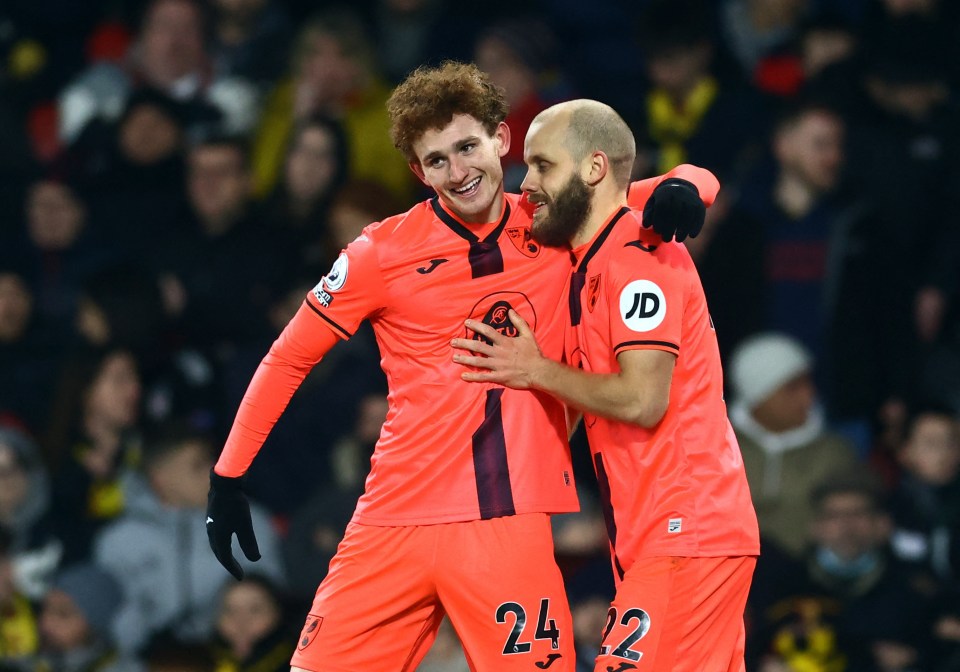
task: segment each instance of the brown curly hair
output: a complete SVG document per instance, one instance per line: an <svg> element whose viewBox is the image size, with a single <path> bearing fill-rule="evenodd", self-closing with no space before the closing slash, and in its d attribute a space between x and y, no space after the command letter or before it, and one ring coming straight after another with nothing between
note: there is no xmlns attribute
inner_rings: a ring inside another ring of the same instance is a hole
<svg viewBox="0 0 960 672"><path fill-rule="evenodd" d="M414 71L394 90L387 103L387 107L391 122L391 137L395 145L409 161L414 163L418 161L412 145L428 130L438 130L444 128L456 114L470 115L482 123L489 134L493 135L498 124L506 118L509 108L503 90L492 83L488 75L474 65L451 61L446 61L437 67L421 66Z"/></svg>

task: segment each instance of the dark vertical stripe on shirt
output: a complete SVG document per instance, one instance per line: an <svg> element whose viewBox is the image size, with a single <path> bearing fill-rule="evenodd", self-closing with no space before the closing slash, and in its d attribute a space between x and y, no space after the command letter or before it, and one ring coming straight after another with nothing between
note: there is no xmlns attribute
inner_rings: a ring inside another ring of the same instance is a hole
<svg viewBox="0 0 960 672"><path fill-rule="evenodd" d="M473 456L479 507L481 519L485 519L516 514L508 466L501 410L501 399L504 389L487 390L484 420L473 436Z"/></svg>
<svg viewBox="0 0 960 672"><path fill-rule="evenodd" d="M609 481L603 462L602 454L598 453L594 456L595 467L598 483L601 507L605 521L609 538L613 552L613 561L621 580L624 578L624 571L616 555L616 549L617 531L612 502Z"/></svg>

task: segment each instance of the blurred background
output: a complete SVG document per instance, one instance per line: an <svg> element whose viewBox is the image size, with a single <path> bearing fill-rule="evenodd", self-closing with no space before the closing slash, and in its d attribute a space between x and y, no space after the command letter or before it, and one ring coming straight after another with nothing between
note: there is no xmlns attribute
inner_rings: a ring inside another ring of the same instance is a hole
<svg viewBox="0 0 960 672"><path fill-rule="evenodd" d="M947 672L960 670L960 97L960 2L943 0L489 0L481 5L429 0L363 0L347 4L299 0L5 0L0 5L0 670L285 671L306 608L349 519L386 412L385 383L371 331L340 344L306 379L248 474L263 560L247 569L253 579L235 584L209 551L202 522L208 476L250 376L276 336L344 246L366 225L429 197L390 142L384 103L394 85L416 66L451 58L474 61L507 92L513 137L522 139L534 115L550 104L579 96L608 102L628 121L638 140L637 179L689 162L713 170L724 186L699 238L686 242L702 276L723 355L728 402L760 520L763 546L748 610L748 669L766 672ZM613 587L595 480L580 435L574 445L583 512L555 518L558 559L567 579L582 669L591 671ZM421 670L451 672L469 669L448 623ZM524 174L520 141L504 159L507 190L516 190Z"/></svg>

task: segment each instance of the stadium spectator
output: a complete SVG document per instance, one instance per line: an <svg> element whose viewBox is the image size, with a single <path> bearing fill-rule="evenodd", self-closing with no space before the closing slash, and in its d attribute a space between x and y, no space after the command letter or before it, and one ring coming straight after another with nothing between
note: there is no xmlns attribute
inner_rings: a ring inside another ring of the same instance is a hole
<svg viewBox="0 0 960 672"><path fill-rule="evenodd" d="M814 381L822 396L828 422L853 438L862 454L870 450L872 429L882 405L906 396L912 372L908 326L903 319L907 299L897 237L886 235L862 200L839 190L843 164L845 123L831 108L805 100L791 105L776 124L772 142L773 163L761 162L741 189L724 220L719 222L699 267L724 358L749 334L771 329L798 339L814 357Z"/></svg>
<svg viewBox="0 0 960 672"><path fill-rule="evenodd" d="M15 670L21 669L37 651L39 646L38 611L36 604L16 588L14 561L11 551L12 536L0 527L0 657L1 665L8 665Z"/></svg>
<svg viewBox="0 0 960 672"><path fill-rule="evenodd" d="M218 123L224 132L238 133L248 131L256 121L257 97L253 85L239 78L221 76L215 70L206 49L205 24L202 5L195 0L149 0L144 8L137 38L122 66L107 62L95 63L77 77L62 92L59 99L59 124L61 140L68 146L76 141L89 123L97 119L112 121L119 117L132 93L143 87L152 88L183 103L186 112L185 125Z"/></svg>
<svg viewBox="0 0 960 672"><path fill-rule="evenodd" d="M20 592L33 600L39 600L49 585L50 580L58 566L62 552L62 545L56 536L50 508L50 479L37 447L28 436L16 430L0 426L0 529L10 538L7 552L13 563L15 585Z"/></svg>
<svg viewBox="0 0 960 672"><path fill-rule="evenodd" d="M300 259L298 271L304 273L323 274L341 248L332 243L328 220L330 203L348 177L346 137L339 123L331 119L317 116L305 120L295 128L288 148L281 179L266 202L265 213L270 231L283 237L290 249L285 254L286 260ZM372 193L365 201L375 205L381 199ZM376 182L381 192L387 190Z"/></svg>
<svg viewBox="0 0 960 672"><path fill-rule="evenodd" d="M293 34L292 26L284 4L275 0L212 0L212 40L210 51L213 70L221 77L232 77L254 84L261 92L280 78L286 66L288 46Z"/></svg>
<svg viewBox="0 0 960 672"><path fill-rule="evenodd" d="M266 310L271 289L283 272L282 243L268 231L252 198L250 166L244 141L234 136L213 135L198 141L189 148L186 158L190 214L183 226L169 234L154 254L153 264L160 276L165 309L176 321L176 326L186 344L199 349L213 359L216 367L215 350L260 338L268 329Z"/></svg>
<svg viewBox="0 0 960 672"><path fill-rule="evenodd" d="M882 502L882 493L872 476L859 468L829 476L811 493L814 516L809 533L809 552L800 562L774 553L760 556L751 599L754 624L748 644L748 670L790 670L825 669L901 671L928 668L932 628L930 596L916 589L903 565L889 554L890 517Z"/></svg>
<svg viewBox="0 0 960 672"><path fill-rule="evenodd" d="M811 492L828 474L857 464L857 454L847 441L827 428L812 376L813 362L810 352L794 339L782 334L768 332L752 336L741 343L732 355L727 370L733 393L729 414L741 451L761 532L765 542L775 543L797 558L805 551L805 537L799 531L808 529L813 513L810 502Z"/></svg>
<svg viewBox="0 0 960 672"><path fill-rule="evenodd" d="M59 672L139 672L140 668L136 661L120 654L113 643L111 628L123 599L122 589L113 577L97 566L87 563L71 565L58 574L51 589L45 595L39 618L41 645L33 670L55 670Z"/></svg>
<svg viewBox="0 0 960 672"><path fill-rule="evenodd" d="M637 172L642 175L659 174L684 162L706 167L717 175L725 185L742 171L752 157L759 153L766 121L765 106L755 93L735 81L727 81L720 77L715 67L718 45L711 29L708 8L699 0L653 0L641 16L639 44L645 55L645 70L649 83L639 115L629 121L637 139L638 151Z"/></svg>
<svg viewBox="0 0 960 672"><path fill-rule="evenodd" d="M261 575L251 574L241 583L230 583L225 586L219 600L213 650L218 672L244 672L248 670L259 672L288 672L290 656L295 646L296 631L287 620L281 593L272 581Z"/></svg>
<svg viewBox="0 0 960 672"><path fill-rule="evenodd" d="M397 153L389 137L389 121L384 107L391 90L378 72L374 49L360 16L343 7L323 10L304 25L296 41L289 76L280 81L268 97L255 135L252 164L255 168L255 192L261 196L270 192L278 181L282 166L284 149L296 123L319 113L342 122L347 137L349 174L351 178L362 178L380 181L399 198L409 202L413 193L414 180L402 156Z"/></svg>
<svg viewBox="0 0 960 672"><path fill-rule="evenodd" d="M474 48L474 60L479 68L488 74L496 85L503 88L510 111L506 121L515 137L523 138L535 116L548 106L570 96L557 65L558 40L550 27L542 21L530 18L516 18L495 23L480 33ZM502 159L504 170L504 186L507 191L518 191L526 171L523 159L523 143L516 141Z"/></svg>
<svg viewBox="0 0 960 672"><path fill-rule="evenodd" d="M121 483L139 463L141 453L139 433L140 403L142 389L138 363L129 351L117 347L82 353L72 357L65 363L57 389L52 421L46 439L46 457L53 470L53 509L59 537L64 541L64 563L68 564L88 558L92 539L97 530L121 514L128 502Z"/></svg>
<svg viewBox="0 0 960 672"><path fill-rule="evenodd" d="M207 547L203 510L206 502L207 478L212 462L211 444L202 434L172 422L160 428L145 446L142 472L126 481L123 493L127 503L124 515L100 532L95 540L94 557L97 563L114 575L124 588L125 598L112 628L118 645L123 652L136 652L145 648L153 637L169 634L182 641L199 642L207 640L213 633L217 608L217 596L227 577ZM275 580L282 581L279 557L279 543L265 514L255 506L254 512L267 558L258 564L258 569Z"/></svg>
<svg viewBox="0 0 960 672"><path fill-rule="evenodd" d="M44 423L48 412L50 394L56 377L58 356L57 340L35 314L34 295L23 273L14 266L2 265L0 269L0 370L3 374L0 378L0 423L18 426L38 435L44 430Z"/></svg>

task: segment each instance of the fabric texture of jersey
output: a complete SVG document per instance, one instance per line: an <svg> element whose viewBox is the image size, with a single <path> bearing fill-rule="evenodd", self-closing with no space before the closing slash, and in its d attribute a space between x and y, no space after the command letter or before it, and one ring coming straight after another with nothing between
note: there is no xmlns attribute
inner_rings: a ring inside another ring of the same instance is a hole
<svg viewBox="0 0 960 672"><path fill-rule="evenodd" d="M693 261L683 244L665 243L640 225L640 215L623 208L586 244L573 251L578 261L570 282L570 328L566 345L568 362L585 370L606 375L618 371L617 354L630 349L658 349L677 355L666 414L653 429L585 414L584 421L601 492L615 563L620 576L639 558L655 556L697 557L754 555L759 552L758 528L739 448L727 417L722 388L722 372L716 336Z"/></svg>
<svg viewBox="0 0 960 672"><path fill-rule="evenodd" d="M570 268L569 253L540 247L530 237L532 207L525 198L507 194L501 219L481 226L463 224L435 199L418 204L405 213L371 225L346 249L272 347L251 381L215 470L222 476L243 475L299 384L337 339L348 338L364 318L370 320L377 338L389 387L389 409L354 520L365 524L384 525L426 524L478 519L527 512L569 512L577 509L563 406L547 395L461 381L462 366L453 364L451 338L466 335L464 321L473 317L510 334L508 308L515 308L533 328L547 355L560 358L565 328L565 284ZM719 185L711 173L691 166L681 166L667 175L630 185L629 205L641 208L658 183L669 177L682 177L696 183L706 203L711 203Z"/></svg>

